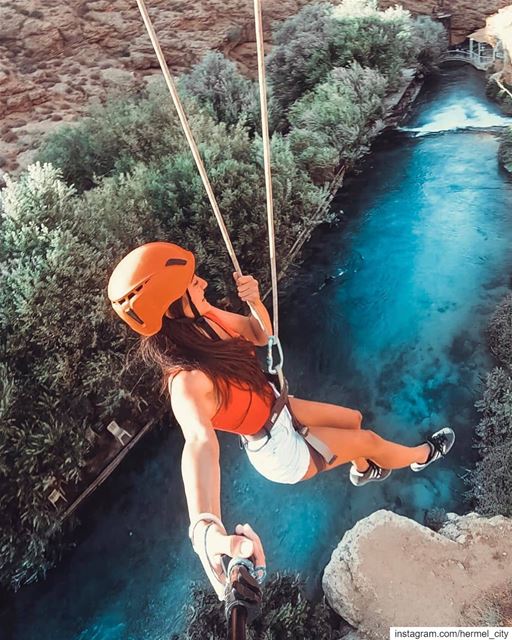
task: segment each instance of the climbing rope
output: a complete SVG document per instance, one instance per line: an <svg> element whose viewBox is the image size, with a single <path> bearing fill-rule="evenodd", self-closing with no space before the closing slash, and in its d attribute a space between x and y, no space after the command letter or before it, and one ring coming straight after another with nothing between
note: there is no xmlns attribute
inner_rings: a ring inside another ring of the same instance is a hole
<svg viewBox="0 0 512 640"><path fill-rule="evenodd" d="M176 85L171 75L166 62L151 20L145 5L144 0L136 0L147 31L150 38L161 68L162 72L176 109L187 140L191 150L219 226L230 257L237 273L241 276L241 269L233 247L205 168L186 115L177 91Z"/></svg>
<svg viewBox="0 0 512 640"><path fill-rule="evenodd" d="M259 0L254 0L258 58L258 66L262 123L262 139L263 143L267 209L270 260L273 297L274 335L269 336L263 321L251 303L248 304L268 340L268 352L267 359L269 371L278 375L280 386L283 387L284 379L282 371L283 359L282 351L278 336L278 318L277 273L275 254L275 245L270 157L270 149L268 127L268 112L267 107L261 6ZM177 89L166 62L144 0L137 0L138 6L176 110L214 213L231 260L238 275L242 274L241 269L200 154L180 99ZM273 349L277 345L279 358L278 362L274 364Z"/></svg>
<svg viewBox="0 0 512 640"><path fill-rule="evenodd" d="M266 85L264 55L264 46L261 5L260 0L254 0L255 27L258 64L258 72L261 118L266 196L268 234L269 242L269 253L271 269L271 277L273 301L273 317L274 337L278 338L278 310L277 277L274 225L270 145L268 121L267 94Z"/></svg>
<svg viewBox="0 0 512 640"><path fill-rule="evenodd" d="M254 7L256 42L258 65L258 78L260 103L265 182L266 196L267 222L269 249L269 255L271 270L271 280L273 307L273 335L268 337L267 366L269 373L277 374L281 389L284 389L284 378L282 370L284 358L278 335L279 326L277 269L276 260L274 222L271 164L270 141L268 123L268 113L264 53L264 45L261 0L254 0ZM274 363L273 352L274 345L278 351L278 361Z"/></svg>

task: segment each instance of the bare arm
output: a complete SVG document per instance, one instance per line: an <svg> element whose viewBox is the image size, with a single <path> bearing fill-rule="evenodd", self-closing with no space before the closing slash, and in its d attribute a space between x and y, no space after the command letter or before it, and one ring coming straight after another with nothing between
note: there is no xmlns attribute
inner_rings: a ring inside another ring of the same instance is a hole
<svg viewBox="0 0 512 640"><path fill-rule="evenodd" d="M199 515L206 512L221 518L219 447L218 440L210 421L216 410L216 404L212 383L206 375L199 371L183 371L173 378L171 400L172 408L185 436L185 444L182 457L182 473L190 518L193 523ZM243 535L228 536L224 528L206 521L200 521L194 529L194 538L193 543L211 583L221 600L224 595L224 582L220 562L220 554L226 554L232 557L236 555L247 557L254 555L258 564L264 564L265 560L263 550L258 537L250 528L242 530Z"/></svg>
<svg viewBox="0 0 512 640"><path fill-rule="evenodd" d="M185 439L185 443L182 456L182 473L190 519L193 520L200 512L210 512L220 518L220 485L219 444L210 420L216 409L212 382L200 371L184 372L175 376L172 387L171 403L174 414L182 429Z"/></svg>
<svg viewBox="0 0 512 640"><path fill-rule="evenodd" d="M237 286L238 295L242 301L247 302L251 304L251 315L247 316L233 313L214 307L213 307L217 316L238 333L257 346L266 346L268 341L268 336L272 335L273 329L269 314L265 306L260 298L258 282L251 275L243 276L238 276L235 272L234 276ZM263 330L255 314L262 320L265 330Z"/></svg>

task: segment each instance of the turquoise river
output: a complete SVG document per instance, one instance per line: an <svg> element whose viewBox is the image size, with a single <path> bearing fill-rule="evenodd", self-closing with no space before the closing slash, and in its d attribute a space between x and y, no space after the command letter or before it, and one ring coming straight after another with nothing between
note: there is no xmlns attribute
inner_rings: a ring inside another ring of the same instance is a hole
<svg viewBox="0 0 512 640"><path fill-rule="evenodd" d="M507 290L512 269L512 183L499 168L497 158L499 128L509 122L485 96L483 75L467 66L453 66L426 84L405 127L379 138L360 173L348 180L332 206L344 212L337 223L320 228L304 250L304 260L282 300L280 331L286 354L286 370L294 394L360 408L368 425L386 437L416 445L434 427L450 424L458 435L451 457L418 475L408 470L395 471L388 481L357 489L348 482L348 466L295 486L274 485L257 475L240 450L236 438L221 436L224 519L229 528L239 521L252 523L263 539L270 571L300 572L307 580L310 594L318 594L322 570L345 531L376 509L390 509L422 522L430 507L462 512L467 508L463 478L474 462L472 436L478 417L473 405L481 392L481 377L493 365L485 346L485 326L494 307ZM205 581L186 536L187 517L179 464L182 436L176 431L167 430L150 435L88 503L81 513L82 524L61 563L42 582L25 587L0 609L0 640L167 640L183 627L183 611L192 581Z"/></svg>

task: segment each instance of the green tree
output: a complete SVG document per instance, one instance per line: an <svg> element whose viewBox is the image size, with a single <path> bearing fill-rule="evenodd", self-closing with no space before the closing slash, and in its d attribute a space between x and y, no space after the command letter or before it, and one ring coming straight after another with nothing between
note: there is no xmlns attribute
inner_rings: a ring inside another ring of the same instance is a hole
<svg viewBox="0 0 512 640"><path fill-rule="evenodd" d="M39 576L54 562L59 550L58 541L62 527L57 514L47 498L52 482L75 483L81 478L88 446L85 429L121 415L133 415L150 400L158 413L159 402L154 379L139 380L140 372L125 365L125 355L134 340L113 318L105 293L109 272L114 261L136 244L163 235L151 216L144 217L128 180L115 186L111 184L80 200L73 189L65 184L59 171L49 165L35 164L16 181L9 179L0 197L0 331L2 338L0 453L1 508L0 547L3 561L0 571L0 583L16 587Z"/></svg>
<svg viewBox="0 0 512 640"><path fill-rule="evenodd" d="M412 49L415 54L418 61L424 71L429 72L436 68L438 62L441 55L448 47L448 35L446 30L440 22L434 20L428 16L417 16L412 23Z"/></svg>
<svg viewBox="0 0 512 640"><path fill-rule="evenodd" d="M218 122L223 122L229 125L234 125L240 122L246 122L249 127L253 129L259 122L259 111L258 90L255 84L238 72L236 65L218 52L209 52L204 57L189 73L180 78L180 87L185 94L196 100L201 107L206 109L211 116Z"/></svg>
<svg viewBox="0 0 512 640"><path fill-rule="evenodd" d="M310 174L318 179L330 179L336 168L343 164L351 165L365 153L371 140L372 127L383 114L382 100L386 89L386 81L378 71L363 67L353 62L348 68L340 67L331 72L328 79L295 103L291 109L289 115L291 130L289 135L291 147L297 158L298 164Z"/></svg>
<svg viewBox="0 0 512 640"><path fill-rule="evenodd" d="M379 10L377 0L345 0L342 4L334 8L332 15L336 25L331 45L335 51L334 59L337 66L343 66L354 60L361 65L378 70L388 81L389 87L393 88L397 85L402 69L414 59L412 29L412 20L409 12L401 7L390 8L384 11Z"/></svg>
<svg viewBox="0 0 512 640"><path fill-rule="evenodd" d="M353 62L377 70L388 82L388 88L392 89L398 86L403 68L420 64L429 70L447 43L443 28L427 16L413 20L409 12L400 7L390 8L384 11L380 10L376 0L345 0L339 5L334 6L328 3L306 5L300 12L281 23L274 34L274 47L268 58L269 81L273 96L280 110L280 127L285 127L287 123L287 113L292 104L317 85L324 82L333 68L350 66Z"/></svg>
<svg viewBox="0 0 512 640"><path fill-rule="evenodd" d="M50 163L60 168L67 183L74 185L79 192L90 189L98 184L101 177L127 172L139 162L147 163L164 156L179 153L185 149L187 144L168 91L163 82L152 83L146 91L139 95L135 94L112 97L105 106L98 105L91 108L89 115L77 124L64 126L47 137L38 153L37 160L43 163ZM198 109L194 102L186 102L186 106L193 128Z"/></svg>
<svg viewBox="0 0 512 640"><path fill-rule="evenodd" d="M333 23L331 16L332 6L327 3L306 5L298 14L287 19L278 26L273 35L274 46L267 58L268 77L273 97L279 108L281 121L285 122L286 112L291 104L318 83L324 79L333 66L331 46Z"/></svg>

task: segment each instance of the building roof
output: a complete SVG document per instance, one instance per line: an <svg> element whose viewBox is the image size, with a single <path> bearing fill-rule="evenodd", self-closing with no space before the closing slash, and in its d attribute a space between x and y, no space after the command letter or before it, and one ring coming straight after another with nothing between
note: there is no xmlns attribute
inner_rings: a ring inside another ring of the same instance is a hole
<svg viewBox="0 0 512 640"><path fill-rule="evenodd" d="M468 36L469 39L495 47L497 42L496 36L490 32L490 29L486 26L476 31Z"/></svg>

